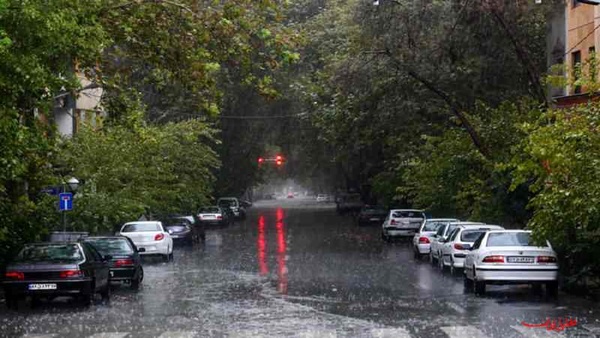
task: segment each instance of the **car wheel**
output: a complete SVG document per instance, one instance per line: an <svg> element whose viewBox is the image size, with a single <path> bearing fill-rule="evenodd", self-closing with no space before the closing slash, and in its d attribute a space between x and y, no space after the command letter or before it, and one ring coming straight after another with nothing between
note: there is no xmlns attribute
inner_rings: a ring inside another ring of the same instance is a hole
<svg viewBox="0 0 600 338"><path fill-rule="evenodd" d="M141 267L138 271L137 276L136 278L131 280L131 288L135 290L139 290L141 284L143 280L143 273L144 273L142 268Z"/></svg>
<svg viewBox="0 0 600 338"><path fill-rule="evenodd" d="M100 292L101 297L103 302L108 303L110 300L110 296L111 290L110 285L107 281L107 283L103 291Z"/></svg>
<svg viewBox="0 0 600 338"><path fill-rule="evenodd" d="M415 260L419 260L420 258L420 252L419 254L418 249L413 246L413 256Z"/></svg>
<svg viewBox="0 0 600 338"><path fill-rule="evenodd" d="M450 263L449 269L450 275L454 276L456 272L456 268L454 267L454 263L452 259L451 258Z"/></svg>
<svg viewBox="0 0 600 338"><path fill-rule="evenodd" d="M6 296L6 300L5 298L7 308L11 310L18 310L18 306L19 298L14 296Z"/></svg>
<svg viewBox="0 0 600 338"><path fill-rule="evenodd" d="M174 259L174 254L172 250L171 252L168 256L168 261L173 261Z"/></svg>
<svg viewBox="0 0 600 338"><path fill-rule="evenodd" d="M169 262L170 256L170 254L164 254L165 255L162 255L164 263L165 262Z"/></svg>
<svg viewBox="0 0 600 338"><path fill-rule="evenodd" d="M443 260L443 256L442 254L438 254L438 267L440 270L440 271L444 272L445 268Z"/></svg>
<svg viewBox="0 0 600 338"><path fill-rule="evenodd" d="M463 284L465 292L468 292L466 293L473 291L473 282L472 280L468 278L466 274L464 274L463 279Z"/></svg>
<svg viewBox="0 0 600 338"><path fill-rule="evenodd" d="M78 302L83 306L85 307L90 306L93 300L94 296L94 292L92 291L91 293L87 294L82 294L77 297ZM94 289L92 286L92 290Z"/></svg>
<svg viewBox="0 0 600 338"><path fill-rule="evenodd" d="M554 281L550 282L547 282L545 288L546 286L546 292L547 296L554 298L558 297L558 293L559 289L558 282Z"/></svg>
<svg viewBox="0 0 600 338"><path fill-rule="evenodd" d="M474 290L475 294L480 295L484 295L486 291L486 286L485 281L480 281L474 280L473 282L474 286Z"/></svg>
<svg viewBox="0 0 600 338"><path fill-rule="evenodd" d="M433 264L435 263L434 258L432 253L431 250L428 256L429 256L429 261L431 265L435 265Z"/></svg>

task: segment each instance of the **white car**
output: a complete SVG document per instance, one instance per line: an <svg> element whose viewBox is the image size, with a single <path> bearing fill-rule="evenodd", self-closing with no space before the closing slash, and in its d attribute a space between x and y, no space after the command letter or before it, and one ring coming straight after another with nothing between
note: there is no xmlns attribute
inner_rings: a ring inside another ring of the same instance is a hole
<svg viewBox="0 0 600 338"><path fill-rule="evenodd" d="M430 237L431 240L429 256L429 261L433 264L437 261L439 265L439 260L441 256L442 245L447 239L452 231L459 226L464 225L482 225L485 223L475 222L449 222L451 223L446 223L439 227L438 228L435 234Z"/></svg>
<svg viewBox="0 0 600 338"><path fill-rule="evenodd" d="M419 258L423 255L428 255L430 251L431 238L436 232L438 228L444 224L452 222L457 222L457 219L428 219L423 222L419 230L413 238L413 249L415 258Z"/></svg>
<svg viewBox="0 0 600 338"><path fill-rule="evenodd" d="M422 224L427 218L422 210L402 209L391 209L382 226L382 240L389 241L394 237L408 237L413 236L418 231Z"/></svg>
<svg viewBox="0 0 600 338"><path fill-rule="evenodd" d="M536 285L545 284L547 295L556 296L558 292L558 272L559 268L557 256L548 241L545 246L533 246L531 239L531 231L521 230L488 231L476 241L465 259L464 276L465 291L473 290L478 294L485 294L486 284L532 284Z"/></svg>
<svg viewBox="0 0 600 338"><path fill-rule="evenodd" d="M464 266L464 259L475 241L487 231L494 230L504 230L502 226L485 224L486 225L461 225L454 229L447 239L442 245L442 258L438 260L438 266L443 272L447 266L450 267L450 273L454 274L457 269L462 269Z"/></svg>
<svg viewBox="0 0 600 338"><path fill-rule="evenodd" d="M161 255L166 262L173 258L173 241L169 233L164 228L161 222L157 221L138 221L136 222L130 222L123 225L119 233L119 235L127 237L131 239L138 249L144 248L144 251L139 253L142 255Z"/></svg>

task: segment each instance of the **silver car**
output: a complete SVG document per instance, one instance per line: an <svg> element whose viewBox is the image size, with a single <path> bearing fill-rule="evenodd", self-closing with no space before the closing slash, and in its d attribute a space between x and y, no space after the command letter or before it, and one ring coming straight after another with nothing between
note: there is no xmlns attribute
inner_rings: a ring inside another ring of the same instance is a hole
<svg viewBox="0 0 600 338"><path fill-rule="evenodd" d="M427 218L422 210L404 209L394 209L389 211L388 215L382 226L382 240L389 241L395 237L411 237L418 231L422 224Z"/></svg>
<svg viewBox="0 0 600 338"><path fill-rule="evenodd" d="M457 219L426 219L422 224L418 232L414 235L413 240L413 250L415 258L419 258L423 255L427 255L430 253L432 237L435 235L438 228L443 225L452 222L457 222Z"/></svg>
<svg viewBox="0 0 600 338"><path fill-rule="evenodd" d="M545 246L536 246L532 244L531 231L521 230L500 230L498 231L490 231L481 236L474 244L471 250L466 256L464 266L464 282L466 291L473 290L478 294L485 294L486 284L532 284L536 285L545 284L547 295L556 296L558 292L558 272L559 268L557 256L548 241Z"/></svg>

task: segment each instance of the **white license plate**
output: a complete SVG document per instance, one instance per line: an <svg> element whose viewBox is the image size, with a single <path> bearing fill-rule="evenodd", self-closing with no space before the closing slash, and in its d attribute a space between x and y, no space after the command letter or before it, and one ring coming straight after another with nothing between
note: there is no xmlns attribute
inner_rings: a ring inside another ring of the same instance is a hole
<svg viewBox="0 0 600 338"><path fill-rule="evenodd" d="M518 257L508 257L507 260L510 263L533 263L534 261L534 257L520 257L516 256Z"/></svg>
<svg viewBox="0 0 600 338"><path fill-rule="evenodd" d="M207 219L215 219L215 216L205 216L202 218Z"/></svg>
<svg viewBox="0 0 600 338"><path fill-rule="evenodd" d="M31 290L53 290L57 289L57 284L29 284L28 289Z"/></svg>

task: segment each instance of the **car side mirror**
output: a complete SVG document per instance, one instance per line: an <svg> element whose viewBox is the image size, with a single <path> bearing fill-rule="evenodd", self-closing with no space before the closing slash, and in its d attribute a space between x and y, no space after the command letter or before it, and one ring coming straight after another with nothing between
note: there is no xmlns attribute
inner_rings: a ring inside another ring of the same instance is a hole
<svg viewBox="0 0 600 338"><path fill-rule="evenodd" d="M138 247L137 252L140 253L146 252L146 249L144 248L139 248Z"/></svg>
<svg viewBox="0 0 600 338"><path fill-rule="evenodd" d="M171 234L174 232L170 229L166 231L170 234Z"/></svg>

